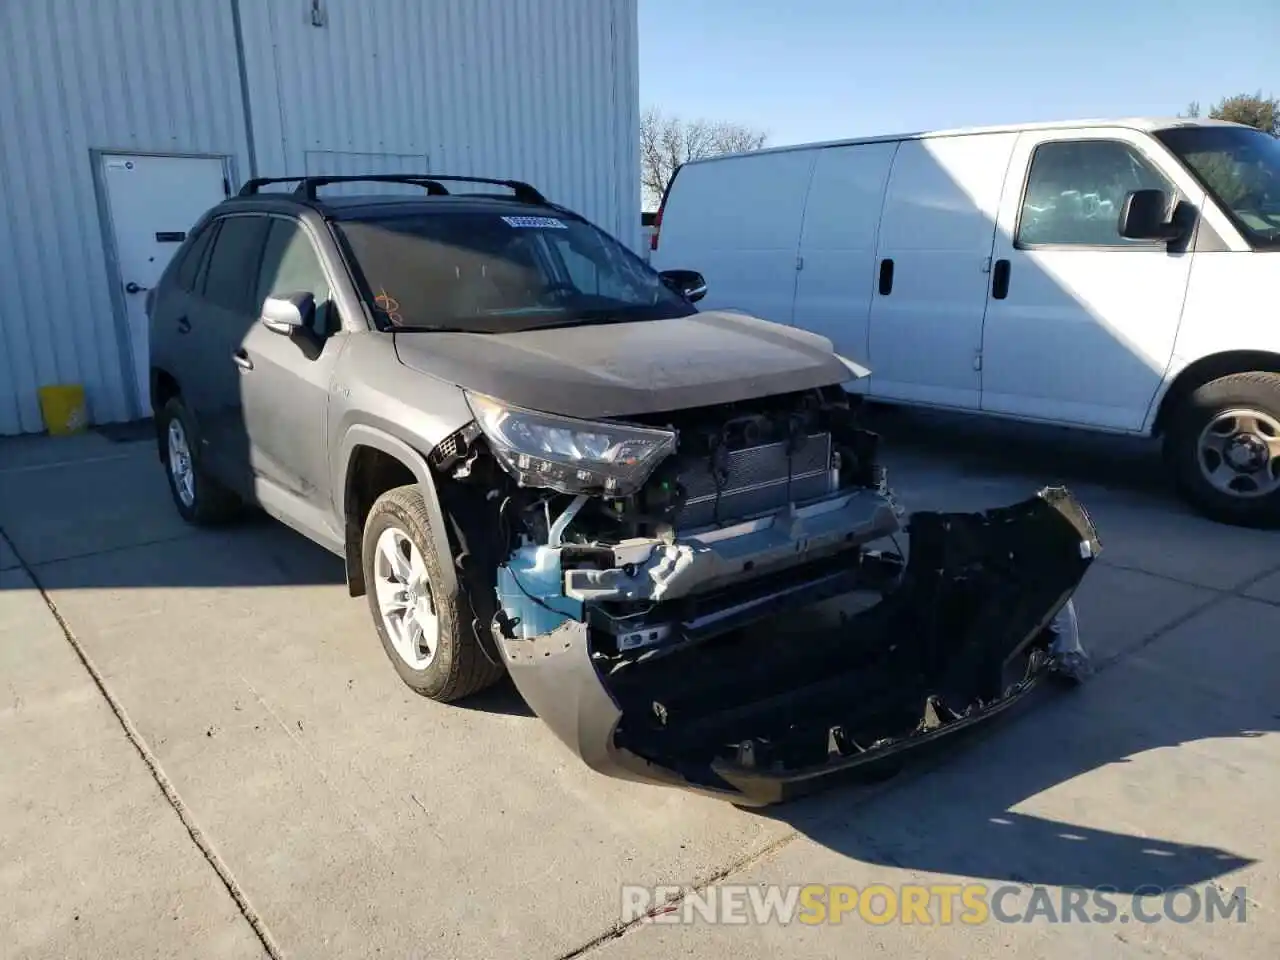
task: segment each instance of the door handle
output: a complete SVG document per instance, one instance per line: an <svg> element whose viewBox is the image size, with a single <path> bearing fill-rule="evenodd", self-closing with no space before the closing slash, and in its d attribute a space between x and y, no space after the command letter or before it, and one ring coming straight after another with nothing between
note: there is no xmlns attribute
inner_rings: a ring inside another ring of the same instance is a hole
<svg viewBox="0 0 1280 960"><path fill-rule="evenodd" d="M241 369L245 371L251 371L254 366L253 362L245 350L242 348L237 350L233 353L232 358L236 365Z"/></svg>
<svg viewBox="0 0 1280 960"><path fill-rule="evenodd" d="M176 321L178 333L183 334L188 334L191 330L191 324L188 317L182 316Z"/></svg>
<svg viewBox="0 0 1280 960"><path fill-rule="evenodd" d="M886 258L881 261L879 270L878 287L878 292L882 295L886 296L890 294L893 286L894 270L894 261L890 258Z"/></svg>
<svg viewBox="0 0 1280 960"><path fill-rule="evenodd" d="M993 299L1002 300L1006 298L1009 291L1011 264L1008 259L1000 259L995 262L992 273L991 295Z"/></svg>
<svg viewBox="0 0 1280 960"><path fill-rule="evenodd" d="M129 281L125 286L125 291L130 294L134 294L148 290L149 288L138 284L134 281Z"/></svg>

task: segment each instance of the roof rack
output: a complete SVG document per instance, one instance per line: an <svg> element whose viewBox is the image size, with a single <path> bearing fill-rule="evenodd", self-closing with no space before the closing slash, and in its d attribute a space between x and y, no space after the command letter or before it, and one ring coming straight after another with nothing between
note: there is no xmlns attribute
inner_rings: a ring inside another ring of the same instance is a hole
<svg viewBox="0 0 1280 960"><path fill-rule="evenodd" d="M276 177L255 178L248 180L241 188L237 196L251 196L257 194L262 186L277 183L298 183L292 195L312 201L317 200L317 188L334 183L359 182L398 183L425 187L429 195L444 196L450 193L440 181L485 184L505 187L513 191L513 199L526 203L545 204L548 200L535 188L524 181L448 175L379 174L379 175Z"/></svg>

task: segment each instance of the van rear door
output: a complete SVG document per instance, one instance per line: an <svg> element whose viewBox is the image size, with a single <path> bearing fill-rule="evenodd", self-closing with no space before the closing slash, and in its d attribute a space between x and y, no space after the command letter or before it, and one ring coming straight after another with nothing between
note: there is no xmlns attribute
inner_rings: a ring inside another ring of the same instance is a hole
<svg viewBox="0 0 1280 960"><path fill-rule="evenodd" d="M707 282L708 294L699 304L700 309L737 309L774 322L792 322L800 231L816 151L806 150L756 153L683 165L671 185L663 210L659 245L650 258L655 269L689 269L701 272Z"/></svg>
<svg viewBox="0 0 1280 960"><path fill-rule="evenodd" d="M804 215L794 313L794 325L829 337L840 354L868 366L868 322L875 285L876 240L885 191L898 141L887 141L826 148L818 150ZM851 389L865 390L866 378L851 385Z"/></svg>
<svg viewBox="0 0 1280 960"><path fill-rule="evenodd" d="M987 268L992 252L997 214L1006 172L1017 133L994 133L924 138L902 142L895 155L880 224L869 337L870 394L876 397L956 408L976 409L979 405L982 327L987 298Z"/></svg>

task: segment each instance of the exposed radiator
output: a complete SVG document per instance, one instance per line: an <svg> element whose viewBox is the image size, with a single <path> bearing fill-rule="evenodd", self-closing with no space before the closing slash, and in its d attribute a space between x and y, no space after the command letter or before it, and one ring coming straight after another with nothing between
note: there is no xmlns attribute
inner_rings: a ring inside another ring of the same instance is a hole
<svg viewBox="0 0 1280 960"><path fill-rule="evenodd" d="M830 433L809 435L788 457L788 445L785 441L744 448L729 453L724 466L726 475L718 490L710 458L700 458L678 473L677 479L685 492L685 502L675 519L677 526L687 529L761 513L795 502L810 500L834 492Z"/></svg>

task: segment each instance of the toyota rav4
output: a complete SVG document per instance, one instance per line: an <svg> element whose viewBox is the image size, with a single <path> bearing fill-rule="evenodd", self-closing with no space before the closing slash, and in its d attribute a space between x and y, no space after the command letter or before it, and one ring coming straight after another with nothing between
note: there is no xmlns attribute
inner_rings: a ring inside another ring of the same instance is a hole
<svg viewBox="0 0 1280 960"><path fill-rule="evenodd" d="M253 504L344 558L349 594L366 596L383 649L405 683L426 697L452 702L509 675L532 709L592 768L621 777L680 785L747 804L771 802L991 718L1051 675L1077 679L1087 670L1070 598L1100 546L1089 518L1064 489L1046 488L1022 502L977 514L919 513L904 519L877 461L878 436L861 426L845 384L869 372L835 353L827 338L736 313L697 311L706 286L696 271L657 272L609 235L522 182L425 175L254 180L198 222L149 298L152 398L159 450L178 512L193 524L219 523ZM325 186L370 180L395 193L322 196ZM859 596L868 600L835 620L813 611ZM907 556L880 546L905 526Z"/></svg>

